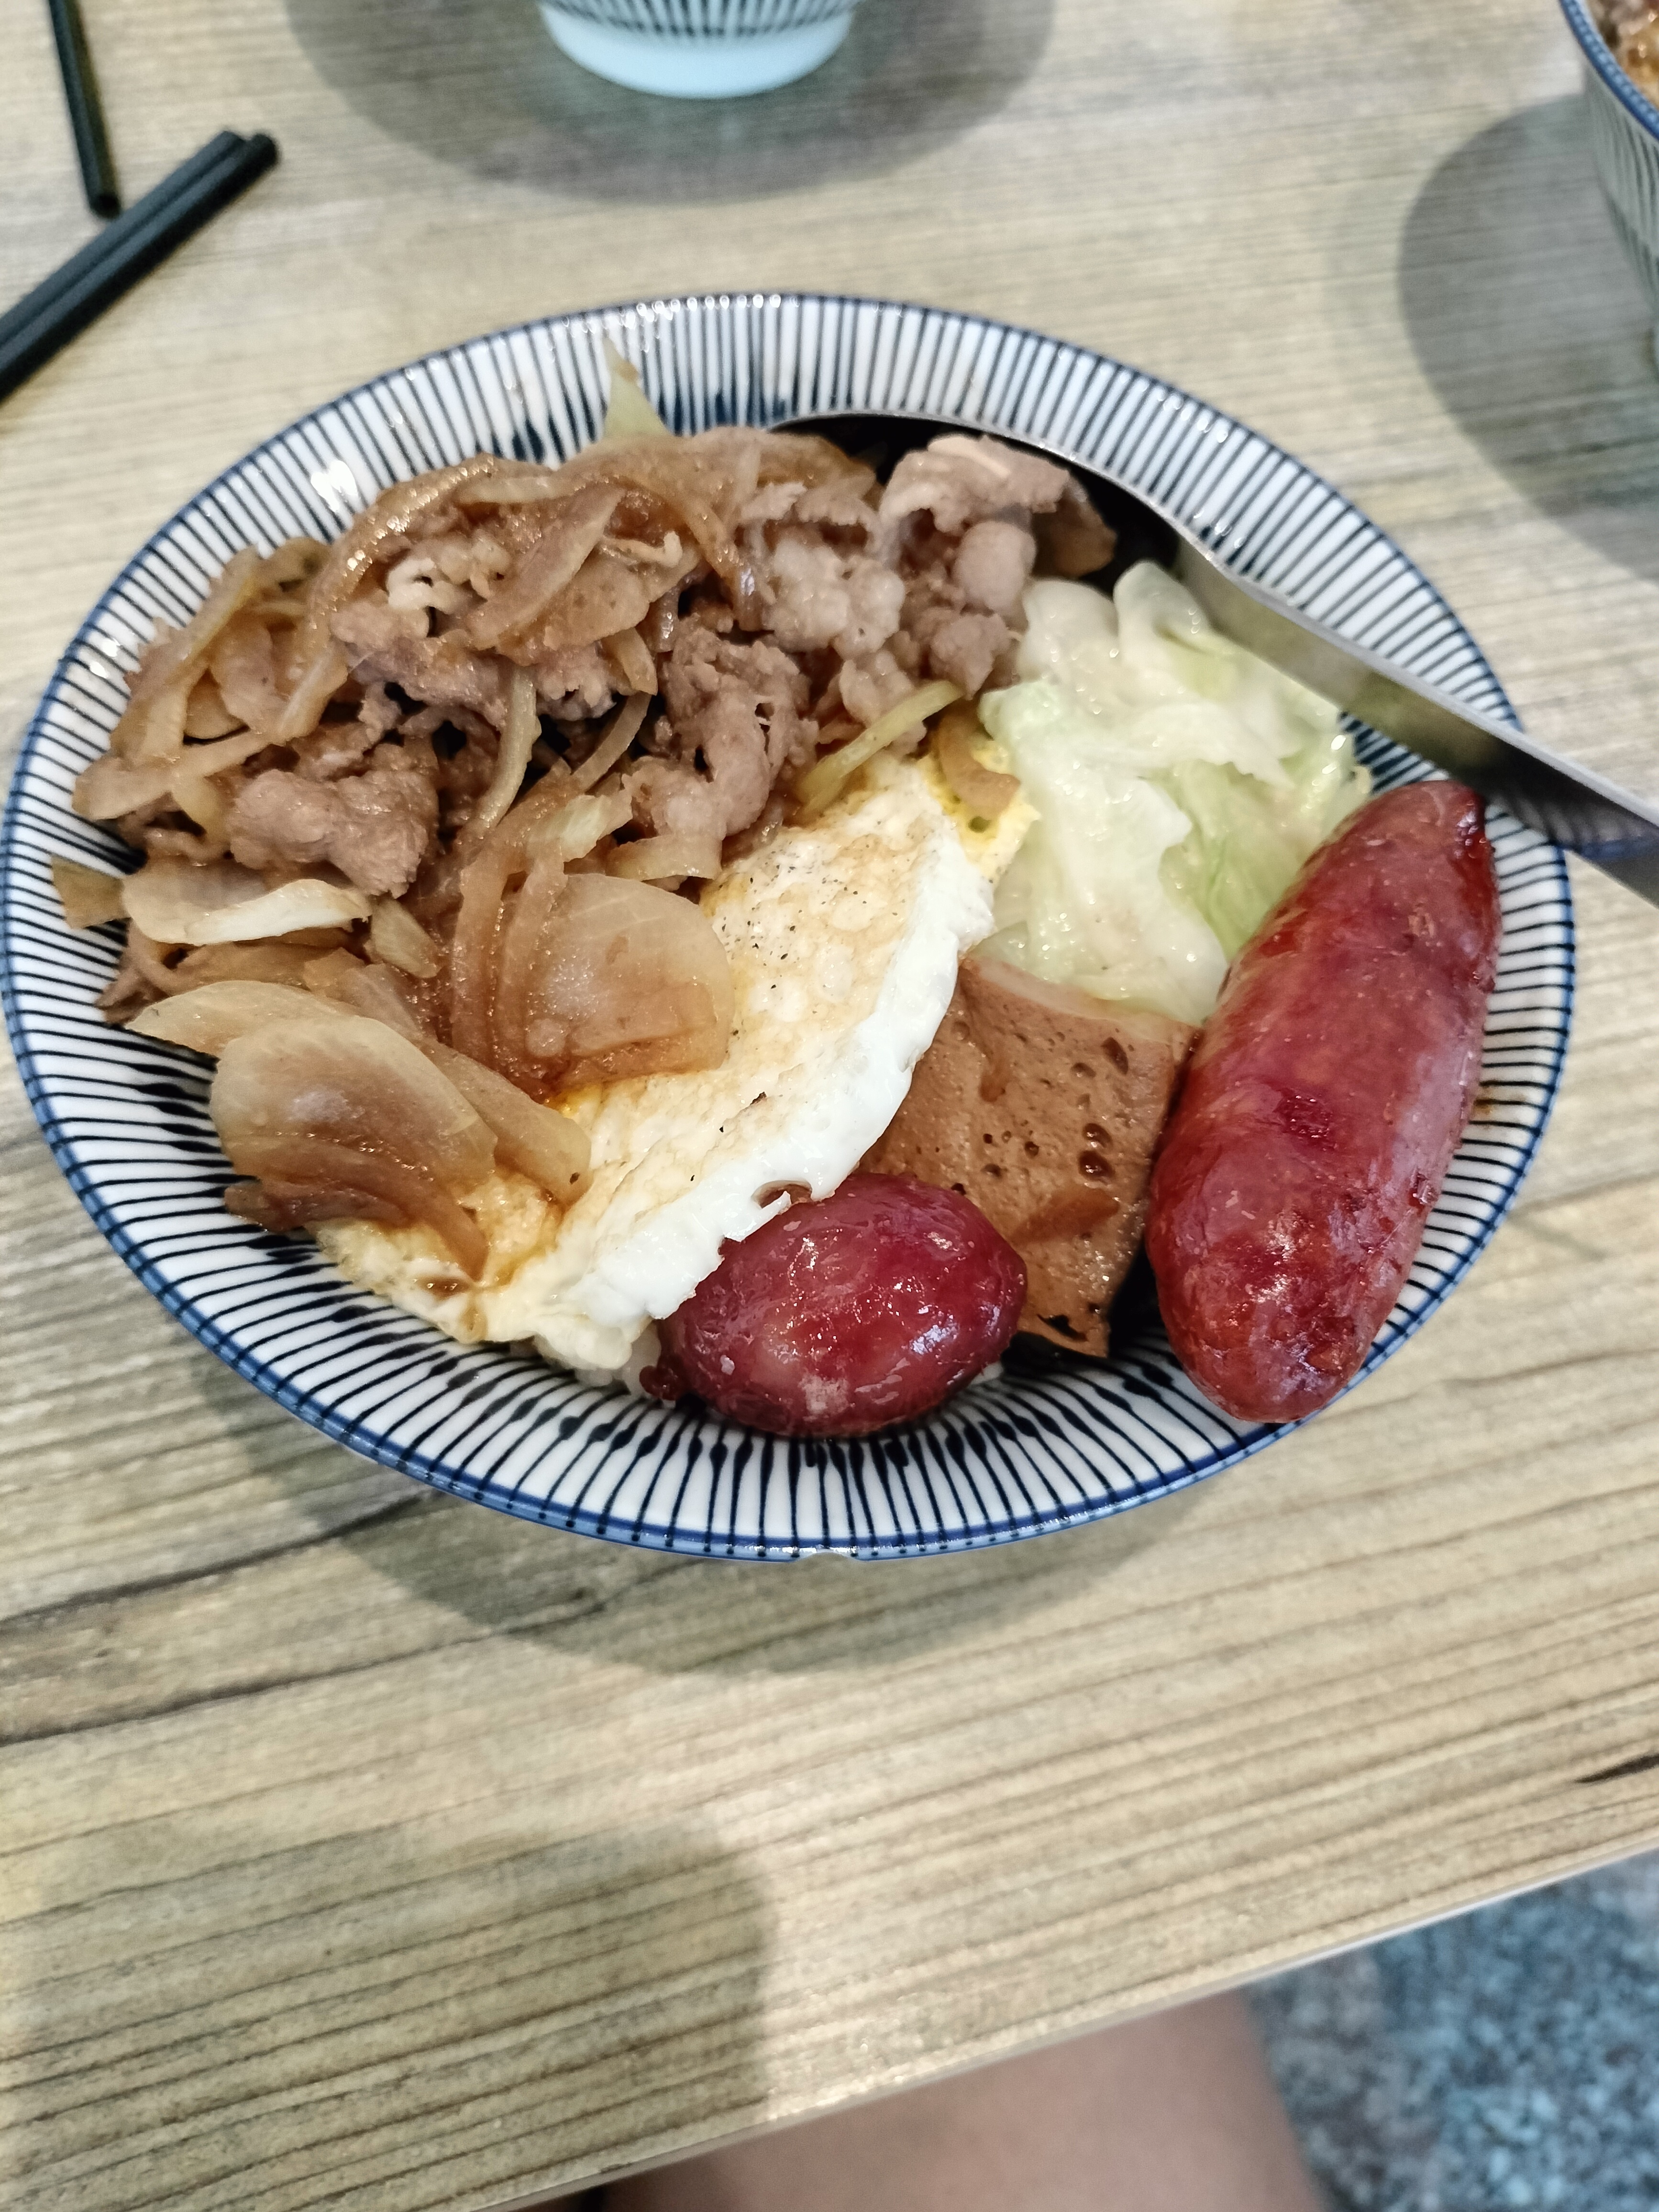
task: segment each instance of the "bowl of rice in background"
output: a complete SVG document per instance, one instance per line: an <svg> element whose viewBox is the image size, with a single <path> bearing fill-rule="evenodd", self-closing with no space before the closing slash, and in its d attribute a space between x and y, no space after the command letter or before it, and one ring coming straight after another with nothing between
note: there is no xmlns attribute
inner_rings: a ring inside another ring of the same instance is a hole
<svg viewBox="0 0 1659 2212"><path fill-rule="evenodd" d="M817 69L839 48L847 35L857 0L540 0L541 13L556 43L573 61L596 75L633 89L677 98L708 99L750 95L789 84Z"/></svg>
<svg viewBox="0 0 1659 2212"><path fill-rule="evenodd" d="M1587 95L1595 158L1614 225L1656 317L1655 359L1659 366L1659 0L1562 0L1563 9L1585 57Z"/></svg>

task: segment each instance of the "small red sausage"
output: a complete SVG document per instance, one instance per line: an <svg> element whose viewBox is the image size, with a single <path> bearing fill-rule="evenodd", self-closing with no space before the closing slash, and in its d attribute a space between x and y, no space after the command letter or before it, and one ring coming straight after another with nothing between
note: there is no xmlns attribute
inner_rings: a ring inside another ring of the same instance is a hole
<svg viewBox="0 0 1659 2212"><path fill-rule="evenodd" d="M1431 781L1375 798L1317 854L1237 960L1193 1055L1153 1171L1146 1243L1171 1342L1191 1379L1219 1407L1251 1421L1296 1419L1328 1402L1358 1370L1406 1278L1468 1120L1479 1075L1485 1012L1495 975L1502 916L1481 800L1462 786Z"/></svg>
<svg viewBox="0 0 1659 2212"><path fill-rule="evenodd" d="M908 1176L857 1173L823 1200L796 1205L728 1250L719 1267L662 1326L663 1362L640 1378L649 1393L672 1400L690 1387L728 1416L776 1435L854 1437L927 1413L1006 1351L1017 1327L1027 1290L1020 1258L968 1199Z"/></svg>

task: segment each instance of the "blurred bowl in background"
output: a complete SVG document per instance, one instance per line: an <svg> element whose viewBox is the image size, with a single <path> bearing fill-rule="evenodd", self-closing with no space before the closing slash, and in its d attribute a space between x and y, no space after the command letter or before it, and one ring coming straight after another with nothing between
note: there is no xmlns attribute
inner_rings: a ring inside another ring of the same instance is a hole
<svg viewBox="0 0 1659 2212"><path fill-rule="evenodd" d="M676 98L709 99L749 95L790 83L820 66L843 43L857 0L539 0L541 13L557 46L573 60L596 75L631 88Z"/></svg>
<svg viewBox="0 0 1659 2212"><path fill-rule="evenodd" d="M1659 107L1639 90L1617 59L1604 33L1598 8L1582 0L1561 0L1563 10L1584 55L1593 148L1605 195L1619 234L1656 315L1655 359L1659 366Z"/></svg>

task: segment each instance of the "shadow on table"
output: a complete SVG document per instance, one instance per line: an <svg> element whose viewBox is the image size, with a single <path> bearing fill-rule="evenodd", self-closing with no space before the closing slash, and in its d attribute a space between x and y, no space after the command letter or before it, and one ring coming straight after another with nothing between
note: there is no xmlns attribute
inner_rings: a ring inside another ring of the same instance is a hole
<svg viewBox="0 0 1659 2212"><path fill-rule="evenodd" d="M328 1776L330 1833L318 1840L315 1792L270 1793L255 1735L203 1787L200 1802L149 1818L143 1866L135 1863L126 1792L94 1784L87 1832L64 1844L53 1874L76 1909L15 1914L8 1940L7 2011L28 2043L50 2049L58 2097L4 2136L0 2176L74 2172L87 2202L132 2203L136 2133L146 2184L228 2204L252 2198L262 2179L296 2172L388 2204L544 2201L555 2175L614 2166L619 2145L671 2153L687 2136L736 2132L760 2118L767 2087L759 2029L772 1926L766 1896L742 1859L703 1834L670 1824L550 1837L529 1791L503 1786L415 1809L373 1763ZM268 1808L252 1829L225 1817L245 1788Z"/></svg>
<svg viewBox="0 0 1659 2212"><path fill-rule="evenodd" d="M195 1400L189 1425L218 1437L215 1480L270 1486L282 1505L267 1521L228 1519L228 1549L206 1552L194 1565L203 1572L317 1544L337 1544L418 1601L444 1609L462 1626L421 1637L434 1648L480 1633L519 1638L667 1675L702 1669L777 1674L883 1664L953 1647L1023 1615L1081 1600L1175 1532L1197 1500L1188 1490L1104 1521L986 1551L896 1562L857 1562L823 1554L791 1563L761 1564L664 1554L527 1522L446 1495L357 1457L274 1407L216 1358L179 1340L172 1389ZM139 1322L166 1325L134 1285ZM177 1564L163 1549L151 1571Z"/></svg>
<svg viewBox="0 0 1659 2212"><path fill-rule="evenodd" d="M1194 1503L1187 1492L1098 1523L987 1552L900 1562L861 1563L826 1556L771 1565L676 1558L544 1528L441 1497L348 1532L341 1540L365 1561L424 1601L442 1605L481 1628L666 1675L701 1670L778 1674L884 1664L949 1648L1023 1613L1082 1595L1173 1530Z"/></svg>
<svg viewBox="0 0 1659 2212"><path fill-rule="evenodd" d="M1448 410L1492 462L1541 513L1634 574L1659 578L1659 385L1652 361L1650 316L1620 247L1598 186L1582 99L1563 98L1521 112L1468 141L1435 170L1413 204L1401 241L1398 281L1405 320L1421 367Z"/></svg>
<svg viewBox="0 0 1659 2212"><path fill-rule="evenodd" d="M628 92L584 72L555 48L530 0L286 0L294 32L316 71L375 127L491 180L611 203L747 200L905 167L1000 109L1035 67L1049 37L1054 0L1009 9L1000 0L866 0L840 52L809 78L776 92L733 101L681 101Z"/></svg>

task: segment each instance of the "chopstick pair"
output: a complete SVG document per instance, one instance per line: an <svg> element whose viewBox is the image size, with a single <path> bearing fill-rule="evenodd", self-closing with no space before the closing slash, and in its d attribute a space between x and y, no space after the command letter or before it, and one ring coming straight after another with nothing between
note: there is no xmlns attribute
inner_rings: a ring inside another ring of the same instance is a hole
<svg viewBox="0 0 1659 2212"><path fill-rule="evenodd" d="M263 132L246 138L227 131L204 147L0 318L0 398L6 396L147 273L276 162L278 150L273 140Z"/></svg>

